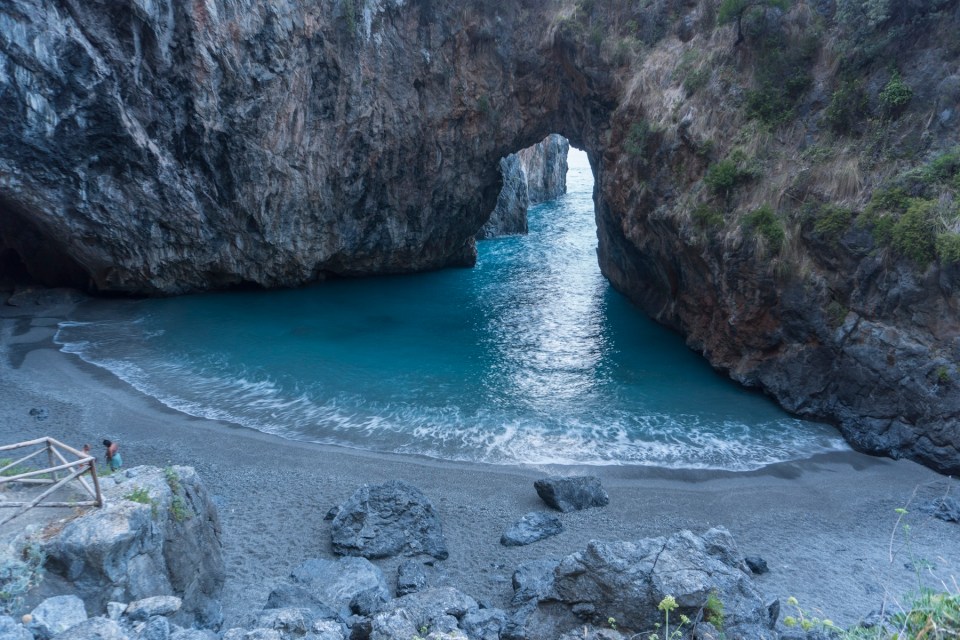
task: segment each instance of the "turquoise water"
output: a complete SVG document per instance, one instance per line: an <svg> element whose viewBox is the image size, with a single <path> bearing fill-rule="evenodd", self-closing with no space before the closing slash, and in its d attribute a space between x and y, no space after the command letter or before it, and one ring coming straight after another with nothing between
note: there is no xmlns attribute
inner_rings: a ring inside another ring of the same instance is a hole
<svg viewBox="0 0 960 640"><path fill-rule="evenodd" d="M439 458L507 464L568 463L650 465L743 470L845 447L834 429L790 417L763 396L744 390L717 374L676 335L647 319L609 286L597 268L590 168L572 161L568 195L530 210L530 234L481 242L477 267L416 275L337 281L298 290L210 294L146 301L96 301L81 307L72 321L61 324L56 338L62 349L106 369L169 406L193 415L221 419L290 438L375 450L421 454Z"/></svg>

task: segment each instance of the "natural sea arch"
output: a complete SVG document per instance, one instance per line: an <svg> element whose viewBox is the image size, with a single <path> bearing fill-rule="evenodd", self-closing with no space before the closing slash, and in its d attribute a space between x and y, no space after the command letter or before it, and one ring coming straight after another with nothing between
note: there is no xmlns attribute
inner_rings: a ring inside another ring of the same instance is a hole
<svg viewBox="0 0 960 640"><path fill-rule="evenodd" d="M699 186L711 158L706 141L728 150L732 135L710 118L727 94L705 91L689 100L672 71L685 51L719 47L711 2L674 2L643 9L630 3L573 3L407 0L346 2L192 0L104 5L38 1L0 14L0 252L7 263L48 284L79 284L96 293L163 295L238 286L287 287L332 277L415 271L473 263L474 239L499 192L498 159L555 131L587 151L597 183L595 198L600 267L610 282L656 319L684 333L690 346L742 383L764 389L797 414L833 421L858 449L916 459L944 472L960 472L960 395L938 382L938 367L957 370L947 356L956 337L957 293L907 273L882 272L850 292L848 277L829 264L816 265L816 273L771 271L771 261L749 242L696 231L684 197ZM861 301L899 286L911 277L923 312L910 315ZM837 327L827 310L844 287L845 314ZM629 35L647 48L623 55L616 45Z"/></svg>

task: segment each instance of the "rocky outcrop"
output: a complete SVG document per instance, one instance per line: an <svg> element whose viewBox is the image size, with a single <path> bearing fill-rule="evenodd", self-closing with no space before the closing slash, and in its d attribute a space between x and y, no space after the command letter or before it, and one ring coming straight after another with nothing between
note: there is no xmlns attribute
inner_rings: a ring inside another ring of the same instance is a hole
<svg viewBox="0 0 960 640"><path fill-rule="evenodd" d="M106 611L109 601L127 602L155 596L175 596L183 602L172 619L186 626L217 627L223 619L219 599L225 577L225 570L221 553L219 516L202 482L193 469L188 467L170 467L165 470L151 467L136 467L101 480L106 507L92 510L70 522L43 542L47 572L52 575L45 584L61 583L59 588L82 598L88 612L95 615Z"/></svg>
<svg viewBox="0 0 960 640"><path fill-rule="evenodd" d="M381 558L399 555L426 554L442 560L449 555L443 535L440 520L429 500L415 487L402 481L394 481L378 485L365 485L356 491L340 508L331 525L331 535L334 552L342 555Z"/></svg>
<svg viewBox="0 0 960 640"><path fill-rule="evenodd" d="M568 168L567 159L570 145L568 140L559 134L551 134L541 142L518 152L522 167L525 174L528 197L531 205L549 201L566 193L566 176Z"/></svg>
<svg viewBox="0 0 960 640"><path fill-rule="evenodd" d="M529 206L555 199L566 192L567 155L569 151L569 141L557 134L552 134L540 142L500 160L500 169L503 185L495 207L488 220L476 235L477 239L482 239L514 234L525 234L527 230L527 210Z"/></svg>
<svg viewBox="0 0 960 640"><path fill-rule="evenodd" d="M267 602L267 609L301 608L310 610L316 618L347 620L353 615L356 603L364 598L381 603L390 600L390 593L382 571L364 558L347 557L334 561L322 559L311 559L304 562L293 571L287 580L272 591Z"/></svg>
<svg viewBox="0 0 960 640"><path fill-rule="evenodd" d="M510 235L526 234L528 230L527 217L527 210L530 204L525 175L518 154L512 154L500 160L499 164L503 186L499 195L496 206L487 221L475 235L478 240Z"/></svg>
<svg viewBox="0 0 960 640"><path fill-rule="evenodd" d="M558 534L563 531L562 523L557 517L541 512L533 512L525 515L519 520L509 526L501 536L500 543L505 546L520 546L527 545Z"/></svg>
<svg viewBox="0 0 960 640"><path fill-rule="evenodd" d="M675 600L674 622L682 615L709 623L712 615L708 603L711 594L723 604L723 628L727 638L772 638L779 607L766 603L743 567L743 562L729 534L724 529L713 529L701 537L684 530L667 538L652 538L629 542L592 541L585 550L566 557L554 567L551 583L540 582L539 592L513 616L511 634L515 637L545 640L555 638L589 621L600 627L612 617L620 628L638 633L654 628L664 619L661 604L668 596Z"/></svg>
<svg viewBox="0 0 960 640"><path fill-rule="evenodd" d="M125 2L110 7L73 0L10 0L0 14L0 266L43 282L114 293L163 294L243 285L286 286L342 275L413 271L474 262L474 239L502 191L498 160L556 131L587 152L595 173L600 265L608 280L655 319L684 333L690 346L736 380L769 393L791 412L837 424L853 446L868 452L909 457L947 473L960 473L960 268L952 258L918 263L868 232L866 219L824 233L809 212L834 205L860 212L891 176L922 166L960 142L960 95L951 46L960 19L949 3L892 3L883 21L848 21L833 2L796 2L789 12L754 10L748 18L775 36L734 43L733 27L717 26L715 1L657 2L644 6L520 1L509 12L490 2L437 3L430 0ZM897 97L883 90L892 81L888 61L894 59L907 85ZM945 182L929 200L947 206L957 190ZM834 72L842 62L855 65L852 85ZM933 233L957 231L953 218L941 216ZM885 60L865 54L906 42ZM789 46L768 56L759 47L788 41ZM839 61L835 41L858 55ZM884 30L871 49L869 28ZM782 74L770 65L791 62Z"/></svg>

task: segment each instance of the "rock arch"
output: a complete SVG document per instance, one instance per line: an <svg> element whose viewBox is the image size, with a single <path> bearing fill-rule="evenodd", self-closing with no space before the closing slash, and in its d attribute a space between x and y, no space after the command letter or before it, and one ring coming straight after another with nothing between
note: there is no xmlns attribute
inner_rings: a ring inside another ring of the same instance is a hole
<svg viewBox="0 0 960 640"><path fill-rule="evenodd" d="M22 229L35 229L73 275L81 274L100 292L165 294L238 285L288 286L336 275L413 271L473 262L475 234L493 207L500 189L497 160L556 131L587 152L594 170L600 265L606 276L652 316L682 332L715 366L747 385L763 388L796 414L833 421L860 450L913 458L948 473L960 472L960 372L957 361L960 268L930 268L925 273L869 255L820 249L800 228L791 238L805 253L795 264L771 257L737 225L716 233L690 221L708 164L730 150L746 120L723 103L738 104L738 73L751 64L742 47L730 53L730 32L715 28L713 1L663 0L641 9L630 3L516 1L507 9L490 0L364 0L360 2L165 0L98 5L40 0L4 9L0 48L0 194L5 244L33 274L40 266L18 239ZM677 74L690 51L729 61L727 75L692 97ZM756 187L744 204L816 191L813 178L804 182L770 179ZM801 127L767 143L798 147L805 133ZM797 3L792 19L800 26L812 19L808 3ZM783 153L781 177L802 171L795 158ZM812 98L804 108L822 109Z"/></svg>

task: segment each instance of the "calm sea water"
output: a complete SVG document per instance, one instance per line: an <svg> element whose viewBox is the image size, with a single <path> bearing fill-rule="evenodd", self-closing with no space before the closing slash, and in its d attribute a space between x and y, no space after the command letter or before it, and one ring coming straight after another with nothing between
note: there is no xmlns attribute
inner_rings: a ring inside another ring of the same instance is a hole
<svg viewBox="0 0 960 640"><path fill-rule="evenodd" d="M744 390L717 374L676 335L649 320L610 287L598 270L590 169L581 158L571 158L568 195L530 210L530 234L481 242L477 267L414 275L331 282L299 290L210 294L146 301L96 301L81 307L72 321L61 324L56 340L64 350L105 369L169 406L196 416L222 419L289 438L382 451L417 453L439 458L507 464L562 463L655 465L679 468L747 469L845 447L834 428L791 418L765 397Z"/></svg>

